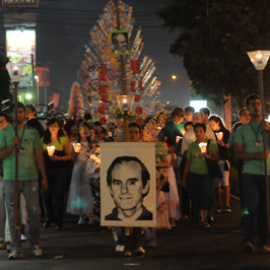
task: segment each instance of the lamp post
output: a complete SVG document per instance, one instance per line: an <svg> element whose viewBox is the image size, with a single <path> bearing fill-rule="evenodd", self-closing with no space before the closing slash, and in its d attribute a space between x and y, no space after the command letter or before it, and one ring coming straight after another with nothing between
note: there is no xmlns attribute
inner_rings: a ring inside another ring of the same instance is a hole
<svg viewBox="0 0 270 270"><path fill-rule="evenodd" d="M10 77L14 85L14 110L15 114L14 119L15 124L14 122L15 137L18 137L18 130L17 111L18 103L17 105L18 85L20 80L21 70L18 66L11 66L10 62L8 62L6 66ZM19 228L17 224L17 219L19 212L19 208L18 187L18 145L16 145L15 148L15 170L14 191L14 215L15 219L14 224L14 241L16 242L17 241L18 233L17 232Z"/></svg>
<svg viewBox="0 0 270 270"><path fill-rule="evenodd" d="M262 118L264 121L265 117L265 103L264 96L263 75L263 71L265 68L269 59L270 51L257 50L259 51L255 51L247 52L247 53L256 70L260 71L259 72L259 83L260 97L262 109ZM267 225L269 231L269 193L268 180L268 176L267 159L264 160L265 175L265 179L266 197L267 220ZM263 144L265 153L267 149L266 144L266 133L264 130L263 135Z"/></svg>

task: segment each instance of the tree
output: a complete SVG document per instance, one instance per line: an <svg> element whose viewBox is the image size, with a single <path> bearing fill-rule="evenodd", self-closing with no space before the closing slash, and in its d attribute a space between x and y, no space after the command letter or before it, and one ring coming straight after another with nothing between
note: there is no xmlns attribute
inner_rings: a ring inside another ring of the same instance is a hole
<svg viewBox="0 0 270 270"><path fill-rule="evenodd" d="M254 68L245 52L260 49L265 50L270 49L269 36L269 25L270 5L269 1L262 1L228 0L224 1L216 0L172 0L164 8L158 11L158 15L164 20L164 26L169 28L170 31L181 30L180 34L170 48L171 53L179 56L183 58L183 62L193 86L198 94L215 99L216 103L223 103L223 95L230 95L238 101L239 105L243 105L244 97L250 93L257 92L258 86L257 72ZM269 80L265 75L265 92L269 97L270 93L270 84ZM265 71L269 71L269 64Z"/></svg>
<svg viewBox="0 0 270 270"><path fill-rule="evenodd" d="M9 93L10 83L10 78L6 68L6 64L10 61L9 60L6 56L5 52L1 43L0 44L0 108L2 100L8 99L12 100L12 96L10 92Z"/></svg>

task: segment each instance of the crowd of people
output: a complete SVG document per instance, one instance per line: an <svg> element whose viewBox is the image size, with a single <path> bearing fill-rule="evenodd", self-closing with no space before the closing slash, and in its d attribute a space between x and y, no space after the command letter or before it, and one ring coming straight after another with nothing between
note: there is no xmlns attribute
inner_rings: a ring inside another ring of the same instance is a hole
<svg viewBox="0 0 270 270"><path fill-rule="evenodd" d="M211 114L209 107L201 108L197 113L190 105L184 109L180 107L175 108L168 117L164 112L148 118L141 124L135 122L129 123L129 142L151 141L155 143L157 226L149 228L133 227L125 227L111 228L116 242L115 251L123 253L128 260L133 256L144 256L146 247L157 247L157 229L170 229L175 226L179 220L192 222L205 229L209 229L214 221L214 215L222 212L231 213L230 198L230 171L232 166L237 167L244 226L244 242L243 251L254 253L257 233L258 237L259 252L270 253L268 244L267 215L264 169L265 161L269 163L268 152L270 145L269 133L270 127L262 118L260 98L256 95L250 95L246 100L246 107L239 110L239 121L232 127L226 127L221 116ZM8 259L18 259L23 257L22 240L27 238L36 257L43 254L40 244L40 223L45 229L54 228L60 231L65 225L65 212L78 216L78 224L93 224L97 230L100 225L100 142L111 142L121 140L116 125L106 127L92 120L91 114L87 113L79 120L54 116L47 119L46 125L37 119L35 107L31 105L24 106L19 101L17 111L18 136L15 136L14 122L9 115L0 112L0 158L1 162L0 191L0 248L9 250ZM116 174L123 162L138 166L134 160L119 161L119 165L112 169L112 174ZM14 181L16 177L15 159L18 158L18 190L14 194ZM143 208L140 217L153 216L148 210ZM267 151L264 150L263 134L266 134ZM121 221L121 214L114 212L114 218ZM148 189L145 182L142 189ZM67 202L64 193L68 191ZM27 234L24 226L28 226Z"/></svg>

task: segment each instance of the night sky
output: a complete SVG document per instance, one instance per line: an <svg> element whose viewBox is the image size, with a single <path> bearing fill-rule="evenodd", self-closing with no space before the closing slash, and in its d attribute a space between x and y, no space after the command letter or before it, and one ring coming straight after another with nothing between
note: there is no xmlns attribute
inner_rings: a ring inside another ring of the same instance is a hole
<svg viewBox="0 0 270 270"><path fill-rule="evenodd" d="M36 49L37 57L37 66L41 66L41 63L52 62L51 71L51 86L48 90L48 94L60 93L59 111L66 112L72 84L76 79L76 74L84 57L83 55L85 50L84 45L88 44L90 40L89 31L95 25L98 15L102 14L103 10L107 1L103 0L76 0L56 1L58 0L45 1L41 0L38 8L30 8L20 9L20 12L36 12L37 18L37 45ZM187 106L189 98L188 80L180 58L173 56L169 53L169 48L179 32L168 33L168 29L163 27L163 21L157 17L156 10L164 5L167 0L126 0L125 3L133 7L133 16L135 20L133 34L138 27L141 26L144 46L141 56L147 55L151 57L156 64L158 74L162 84L158 89L161 93L160 100L164 103L170 100L170 104L181 106ZM0 31L0 42L5 42L5 30L3 20L3 13L1 12L0 18L1 22ZM170 78L173 74L177 75L178 79L174 81ZM40 92L42 102L43 90L41 87Z"/></svg>

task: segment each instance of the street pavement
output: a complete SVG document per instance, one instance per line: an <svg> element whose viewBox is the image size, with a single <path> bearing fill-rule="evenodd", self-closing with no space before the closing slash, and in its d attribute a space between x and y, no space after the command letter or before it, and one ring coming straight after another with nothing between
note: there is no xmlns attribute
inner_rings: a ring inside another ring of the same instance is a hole
<svg viewBox="0 0 270 270"><path fill-rule="evenodd" d="M170 230L158 230L158 247L154 249L146 249L146 254L144 258L133 258L130 260L123 259L123 254L120 255L115 252L115 244L110 229L105 229L99 232L89 225L77 225L78 218L70 215L65 216L64 225L62 231L56 231L55 228L41 229L41 246L44 252L44 256L37 258L31 254L31 250L28 244L24 242L24 255L23 259L13 261L7 260L7 251L0 251L0 269L41 270L45 269L56 270L67 270L72 269L79 270L90 269L97 270L102 269L122 270L159 269L214 270L224 269L263 270L270 270L270 255L262 255L257 252L254 254L247 254L242 252L242 240L241 213L238 198L232 198L232 213L219 213L215 214L215 221L210 229L204 229L188 221L183 223L178 222L176 226Z"/></svg>

